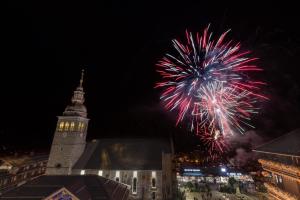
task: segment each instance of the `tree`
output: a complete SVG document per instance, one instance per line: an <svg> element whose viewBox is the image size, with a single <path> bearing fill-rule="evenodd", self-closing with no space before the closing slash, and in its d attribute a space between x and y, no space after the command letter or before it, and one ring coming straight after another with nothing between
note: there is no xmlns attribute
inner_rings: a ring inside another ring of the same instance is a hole
<svg viewBox="0 0 300 200"><path fill-rule="evenodd" d="M232 187L234 187L234 184L237 183L237 182L234 177L230 177L228 181L229 185Z"/></svg>
<svg viewBox="0 0 300 200"><path fill-rule="evenodd" d="M186 186L190 191L194 186L192 182L191 182L187 182L186 185Z"/></svg>

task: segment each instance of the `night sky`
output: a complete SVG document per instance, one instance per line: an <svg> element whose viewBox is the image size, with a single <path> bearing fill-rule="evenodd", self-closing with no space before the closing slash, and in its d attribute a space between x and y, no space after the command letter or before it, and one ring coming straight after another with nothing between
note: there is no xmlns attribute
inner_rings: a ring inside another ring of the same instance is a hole
<svg viewBox="0 0 300 200"><path fill-rule="evenodd" d="M173 133L178 148L183 150L189 135L184 127L175 127L175 113L166 113L159 102L159 91L152 88L159 78L155 71L154 64L167 52L172 50L171 39L184 37L185 30L200 31L211 22L212 29L217 35L231 27L232 31L228 37L237 41L241 41L244 49L249 49L261 59L256 63L265 69L261 77L270 85L264 91L272 100L262 105L262 111L254 120L256 133L267 140L278 136L299 126L300 120L299 40L299 13L298 6L289 4L285 1L279 4L264 5L250 1L234 4L217 5L217 0L209 4L205 1L160 3L138 1L129 3L119 0L108 3L89 3L85 1L78 3L60 3L41 1L34 2L22 1L8 1L1 11L3 15L1 25L1 95L0 102L2 106L1 113L0 141L1 147L48 149L51 144L56 124L56 116L61 115L65 107L70 101L73 91L79 83L81 67L86 69L85 83L86 101L90 121L88 138L142 136L167 136Z"/></svg>

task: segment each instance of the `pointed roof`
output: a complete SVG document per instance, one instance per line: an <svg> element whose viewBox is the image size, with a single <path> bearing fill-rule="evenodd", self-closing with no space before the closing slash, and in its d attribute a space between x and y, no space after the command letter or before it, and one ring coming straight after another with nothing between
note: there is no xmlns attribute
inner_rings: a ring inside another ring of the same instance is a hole
<svg viewBox="0 0 300 200"><path fill-rule="evenodd" d="M171 145L169 140L161 138L103 138L105 139L95 140L88 143L84 152L76 163L73 168L76 169L99 169L122 170L162 170L162 153L171 153Z"/></svg>
<svg viewBox="0 0 300 200"><path fill-rule="evenodd" d="M79 84L79 85L74 92L74 93L71 99L71 104L68 105L65 110L63 114L65 116L76 116L87 117L87 110L84 104L85 99L84 96L83 84L84 74L84 70L82 70L81 74L81 78Z"/></svg>
<svg viewBox="0 0 300 200"><path fill-rule="evenodd" d="M299 128L288 133L269 142L258 147L253 150L254 151L262 153L279 154L283 155L284 156L300 156L300 128Z"/></svg>

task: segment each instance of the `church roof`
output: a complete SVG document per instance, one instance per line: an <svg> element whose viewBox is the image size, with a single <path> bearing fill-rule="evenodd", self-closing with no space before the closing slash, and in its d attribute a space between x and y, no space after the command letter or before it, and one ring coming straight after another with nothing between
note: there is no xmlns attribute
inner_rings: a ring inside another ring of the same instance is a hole
<svg viewBox="0 0 300 200"><path fill-rule="evenodd" d="M10 200L31 199L31 200L38 199L43 199L64 188L79 199L91 199L95 200L99 199L104 200L124 200L128 199L129 191L126 186L117 182L110 180L97 176L90 176L42 176L27 183L8 192L3 194L0 199Z"/></svg>
<svg viewBox="0 0 300 200"><path fill-rule="evenodd" d="M288 155L300 156L300 129L297 129L290 132L289 133L275 139L254 149L254 151L264 153L272 153Z"/></svg>
<svg viewBox="0 0 300 200"><path fill-rule="evenodd" d="M171 145L169 141L165 139L154 139L132 138L123 139L119 138L114 139L102 139L94 141L88 143L86 148L84 152L76 164L75 163L74 169L98 169L121 170L162 170L162 153L171 153Z"/></svg>

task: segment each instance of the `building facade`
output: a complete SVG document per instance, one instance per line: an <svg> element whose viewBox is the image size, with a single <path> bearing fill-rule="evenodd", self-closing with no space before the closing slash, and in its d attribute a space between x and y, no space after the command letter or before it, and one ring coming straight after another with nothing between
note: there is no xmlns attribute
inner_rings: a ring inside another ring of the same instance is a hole
<svg viewBox="0 0 300 200"><path fill-rule="evenodd" d="M300 129L297 129L272 141L257 148L253 151L257 152L260 158L258 161L261 165L264 171L262 173L266 180L264 184L267 188L270 199L283 200L289 199L290 200L300 200Z"/></svg>
<svg viewBox="0 0 300 200"><path fill-rule="evenodd" d="M50 154L46 172L47 175L95 175L114 180L127 186L130 190L129 198L131 199L172 200L176 187L175 180L176 182L175 170L173 163L173 152L172 143L169 139L121 138L114 138L94 140L90 142L86 142L87 130L89 120L87 117L87 110L84 104L83 73L80 82L74 93L70 105L67 106L62 116L59 116Z"/></svg>
<svg viewBox="0 0 300 200"><path fill-rule="evenodd" d="M48 159L48 155L23 155L21 156L9 156L0 158L0 194L19 186L27 182L28 181L45 174L47 161Z"/></svg>

